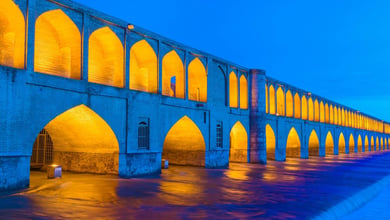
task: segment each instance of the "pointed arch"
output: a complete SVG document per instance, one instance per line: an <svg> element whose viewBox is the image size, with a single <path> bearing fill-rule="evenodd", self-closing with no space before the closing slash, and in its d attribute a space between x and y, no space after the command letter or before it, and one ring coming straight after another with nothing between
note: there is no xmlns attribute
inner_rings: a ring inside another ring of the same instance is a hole
<svg viewBox="0 0 390 220"><path fill-rule="evenodd" d="M330 131L328 131L325 142L326 155L333 155L335 154L334 149L334 144L333 137Z"/></svg>
<svg viewBox="0 0 390 220"><path fill-rule="evenodd" d="M89 47L88 70L88 80L89 82L118 87L124 87L124 63L123 56L124 56L122 43L116 34L108 27L102 27L91 34L89 38Z"/></svg>
<svg viewBox="0 0 390 220"><path fill-rule="evenodd" d="M320 112L319 110L320 114L320 122L324 123L325 121L325 114L324 105L322 101L320 103Z"/></svg>
<svg viewBox="0 0 390 220"><path fill-rule="evenodd" d="M233 108L237 108L238 106L238 82L236 74L234 71L232 71L229 76L229 80L230 96L230 107Z"/></svg>
<svg viewBox="0 0 390 220"><path fill-rule="evenodd" d="M330 123L330 122L329 107L327 103L325 105L325 121L326 123Z"/></svg>
<svg viewBox="0 0 390 220"><path fill-rule="evenodd" d="M293 117L293 111L294 113L293 107L294 103L293 105L294 100L293 102L293 97L290 90L289 89L286 93L286 116L289 117Z"/></svg>
<svg viewBox="0 0 390 220"><path fill-rule="evenodd" d="M230 155L229 160L233 162L248 162L248 137L247 132L245 128L241 123L240 121L237 121L232 128L230 132Z"/></svg>
<svg viewBox="0 0 390 220"><path fill-rule="evenodd" d="M308 103L308 120L313 121L314 119L314 108L312 99L310 96Z"/></svg>
<svg viewBox="0 0 390 220"><path fill-rule="evenodd" d="M154 50L146 40L142 39L133 45L130 50L130 80L129 78L130 89L134 90L147 92L152 93L157 93L158 89L158 65L157 56Z"/></svg>
<svg viewBox="0 0 390 220"><path fill-rule="evenodd" d="M368 137L366 134L365 136L364 140L365 138L364 143L364 148L365 150L363 151L368 152L369 150L369 142Z"/></svg>
<svg viewBox="0 0 390 220"><path fill-rule="evenodd" d="M199 128L188 116L184 116L173 125L168 132L165 138L163 146L162 159L167 159L170 164L184 165L201 166L205 166L205 142L202 134Z"/></svg>
<svg viewBox="0 0 390 220"><path fill-rule="evenodd" d="M274 132L272 128L268 123L266 126L266 145L267 159L270 159L275 160L275 157L276 141Z"/></svg>
<svg viewBox="0 0 390 220"><path fill-rule="evenodd" d="M185 95L185 77L184 68L182 60L179 56L175 50L172 50L166 54L163 58L162 63L162 95L184 99Z"/></svg>
<svg viewBox="0 0 390 220"><path fill-rule="evenodd" d="M338 123L338 113L337 108L338 107L334 106L334 124L337 125Z"/></svg>
<svg viewBox="0 0 390 220"><path fill-rule="evenodd" d="M248 109L248 83L246 78L245 75L241 75L240 80L240 108L243 109Z"/></svg>
<svg viewBox="0 0 390 220"><path fill-rule="evenodd" d="M334 109L333 111L333 107L334 106L330 105L329 110L329 123L332 124L334 123L334 115L333 117L334 114L333 113Z"/></svg>
<svg viewBox="0 0 390 220"><path fill-rule="evenodd" d="M316 131L313 129L310 135L308 143L309 152L309 156L319 156L319 140Z"/></svg>
<svg viewBox="0 0 390 220"><path fill-rule="evenodd" d="M2 0L0 4L0 65L12 67L21 69L24 68L25 39L25 19L23 14L19 7L11 0Z"/></svg>
<svg viewBox="0 0 390 220"><path fill-rule="evenodd" d="M268 87L269 86L265 85L265 112L268 113L269 113L268 108L269 103L268 102Z"/></svg>
<svg viewBox="0 0 390 220"><path fill-rule="evenodd" d="M194 58L191 62L188 67L188 99L190 100L203 102L207 102L207 73L205 68L203 64L199 58Z"/></svg>
<svg viewBox="0 0 390 220"><path fill-rule="evenodd" d="M307 100L305 95L303 95L301 101L302 99L302 118L303 120L307 120L308 118L308 111Z"/></svg>
<svg viewBox="0 0 390 220"><path fill-rule="evenodd" d="M384 150L383 143L383 138L381 136L380 143L380 147L383 151Z"/></svg>
<svg viewBox="0 0 390 220"><path fill-rule="evenodd" d="M272 84L271 86L270 84L269 89L269 110L270 114L276 114L276 110L275 106L276 108L275 101L275 90Z"/></svg>
<svg viewBox="0 0 390 220"><path fill-rule="evenodd" d="M34 71L42 73L75 79L80 79L81 63L81 34L78 28L72 20L60 9L56 9L43 13L37 18L35 28L35 40L34 67Z"/></svg>
<svg viewBox="0 0 390 220"><path fill-rule="evenodd" d="M340 151L338 151L340 155L342 153L345 154L345 145L346 147L345 143L345 139L343 133L341 132L339 136L338 146L339 150Z"/></svg>
<svg viewBox="0 0 390 220"><path fill-rule="evenodd" d="M300 118L301 116L301 107L300 109L301 103L300 98L298 93L297 92L294 96L294 117L296 118Z"/></svg>
<svg viewBox="0 0 390 220"><path fill-rule="evenodd" d="M276 94L277 98L277 114L281 116L284 116L285 114L285 101L284 92L282 88L283 87L279 87L277 90Z"/></svg>
<svg viewBox="0 0 390 220"><path fill-rule="evenodd" d="M349 137L349 154L353 153L354 151L355 153L355 143L353 134L351 133Z"/></svg>
<svg viewBox="0 0 390 220"><path fill-rule="evenodd" d="M314 120L318 122L320 121L320 117L319 104L318 100L316 99L314 102Z"/></svg>
<svg viewBox="0 0 390 220"><path fill-rule="evenodd" d="M376 138L376 143L375 141L376 145L376 150L380 150L380 145L378 135Z"/></svg>
<svg viewBox="0 0 390 220"><path fill-rule="evenodd" d="M371 151L375 151L375 145L374 138L375 137L371 136L370 147L371 145Z"/></svg>
<svg viewBox="0 0 390 220"><path fill-rule="evenodd" d="M286 145L286 157L291 157L300 158L301 156L301 145L299 136L297 132L294 127L292 127L288 135Z"/></svg>
<svg viewBox="0 0 390 220"><path fill-rule="evenodd" d="M362 144L362 138L360 134L358 135L357 148L357 152L362 152L363 145Z"/></svg>

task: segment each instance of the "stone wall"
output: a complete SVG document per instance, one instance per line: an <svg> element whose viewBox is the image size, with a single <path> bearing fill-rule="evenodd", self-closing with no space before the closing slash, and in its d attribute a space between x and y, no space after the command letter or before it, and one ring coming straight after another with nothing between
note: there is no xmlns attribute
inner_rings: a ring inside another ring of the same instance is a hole
<svg viewBox="0 0 390 220"><path fill-rule="evenodd" d="M30 157L24 156L0 156L0 191L11 190L16 189L25 188L29 186L30 166Z"/></svg>
<svg viewBox="0 0 390 220"><path fill-rule="evenodd" d="M199 151L179 150L164 150L162 154L162 159L167 159L169 162L169 164L180 165L201 166L205 166L205 151Z"/></svg>

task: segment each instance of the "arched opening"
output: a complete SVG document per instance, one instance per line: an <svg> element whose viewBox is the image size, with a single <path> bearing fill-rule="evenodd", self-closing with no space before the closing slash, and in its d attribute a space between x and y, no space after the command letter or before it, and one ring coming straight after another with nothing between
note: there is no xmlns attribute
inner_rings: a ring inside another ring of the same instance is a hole
<svg viewBox="0 0 390 220"><path fill-rule="evenodd" d="M184 70L183 63L181 59L175 50L172 50L164 56L162 63L162 95L167 96L180 98L184 99L185 95L185 75Z"/></svg>
<svg viewBox="0 0 390 220"><path fill-rule="evenodd" d="M271 86L270 84L269 89L269 110L270 114L274 114L276 113L275 108L275 90L272 84Z"/></svg>
<svg viewBox="0 0 390 220"><path fill-rule="evenodd" d="M108 124L98 115L93 111L84 105L79 105L57 116L45 126L43 130L39 133L35 142L31 160L31 166L44 165L54 163L62 166L63 170L68 171L83 172L105 174L118 174L119 154L119 145L116 136Z"/></svg>
<svg viewBox="0 0 390 220"><path fill-rule="evenodd" d="M173 125L167 134L164 141L163 148L162 159L167 159L170 164L182 165L203 166L205 165L205 142L203 136L201 132L195 123L189 118L189 117L185 116L182 118Z"/></svg>
<svg viewBox="0 0 390 220"><path fill-rule="evenodd" d="M143 39L139 41L132 46L130 50L130 79L129 83L130 85L130 89L140 91L152 93L157 93L158 87L158 67L157 58L156 54L154 50L147 41Z"/></svg>
<svg viewBox="0 0 390 220"><path fill-rule="evenodd" d="M374 138L375 137L371 136L371 140L370 144L371 148L371 151L375 151L375 144L374 146L375 142L374 144Z"/></svg>
<svg viewBox="0 0 390 220"><path fill-rule="evenodd" d="M341 125L344 126L346 125L346 122L345 111L343 108L341 111Z"/></svg>
<svg viewBox="0 0 390 220"><path fill-rule="evenodd" d="M277 90L277 95L276 93L277 99L277 114L283 116L285 115L285 99L283 90L280 86Z"/></svg>
<svg viewBox="0 0 390 220"><path fill-rule="evenodd" d="M89 38L89 42L88 73L88 81L94 83L118 87L123 87L124 77L124 73L123 46L120 40L116 34L108 27L104 27L95 31L91 34Z"/></svg>
<svg viewBox="0 0 390 220"><path fill-rule="evenodd" d="M248 109L248 85L247 80L245 76L246 75L241 75L240 80L240 108L243 109Z"/></svg>
<svg viewBox="0 0 390 220"><path fill-rule="evenodd" d="M339 154L343 154L341 153L345 154L345 139L343 133L340 133L339 137L338 146L339 150Z"/></svg>
<svg viewBox="0 0 390 220"><path fill-rule="evenodd" d="M233 71L232 71L229 76L229 83L230 103L230 107L233 108L237 108L238 106L238 83L236 73Z"/></svg>
<svg viewBox="0 0 390 220"><path fill-rule="evenodd" d="M314 129L313 129L310 135L308 144L309 152L309 156L319 156L319 142L317 134Z"/></svg>
<svg viewBox="0 0 390 220"><path fill-rule="evenodd" d="M248 150L248 138L246 130L244 126L238 121L235 124L232 128L230 134L230 156L229 160L233 162L248 162L248 158L247 154Z"/></svg>
<svg viewBox="0 0 390 220"><path fill-rule="evenodd" d="M275 160L275 153L276 141L274 132L272 128L268 123L266 126L266 147L267 159L270 159Z"/></svg>
<svg viewBox="0 0 390 220"><path fill-rule="evenodd" d="M342 120L341 111L340 107L338 107L338 125L342 125Z"/></svg>
<svg viewBox="0 0 390 220"><path fill-rule="evenodd" d="M293 111L294 113L293 106L293 98L291 93L289 89L286 94L286 116L289 117L293 117Z"/></svg>
<svg viewBox="0 0 390 220"><path fill-rule="evenodd" d="M294 97L294 112L295 116L293 117L298 118L300 118L301 114L299 113L301 113L300 104L301 106L300 102L300 98L298 93L296 93Z"/></svg>
<svg viewBox="0 0 390 220"><path fill-rule="evenodd" d="M319 104L317 98L314 103L314 113L315 121L320 121L320 117Z"/></svg>
<svg viewBox="0 0 390 220"><path fill-rule="evenodd" d="M308 103L308 119L311 121L315 120L314 119L314 110L312 98L310 96Z"/></svg>
<svg viewBox="0 0 390 220"><path fill-rule="evenodd" d="M290 157L299 158L301 157L301 153L300 151L301 147L299 135L298 134L294 127L290 129L290 131L287 138L286 151L286 157Z"/></svg>
<svg viewBox="0 0 390 220"><path fill-rule="evenodd" d="M34 71L42 73L75 79L80 79L81 63L81 35L79 29L71 19L60 9L56 9L44 13L37 18L35 29L35 43L34 66Z"/></svg>
<svg viewBox="0 0 390 220"><path fill-rule="evenodd" d="M369 142L367 134L365 137L364 146L365 152L368 152L369 150Z"/></svg>
<svg viewBox="0 0 390 220"><path fill-rule="evenodd" d="M328 123L330 122L329 113L329 109L328 104L325 104L325 122Z"/></svg>
<svg viewBox="0 0 390 220"><path fill-rule="evenodd" d="M305 96L303 94L302 99L302 118L303 120L307 120L308 118L308 111L307 100Z"/></svg>
<svg viewBox="0 0 390 220"><path fill-rule="evenodd" d="M322 101L320 103L320 122L323 122L321 123L325 122L325 114L324 105Z"/></svg>
<svg viewBox="0 0 390 220"><path fill-rule="evenodd" d="M205 68L203 64L199 58L194 58L196 59L192 60L188 67L188 99L190 100L202 102L207 102L207 73Z"/></svg>
<svg viewBox="0 0 390 220"><path fill-rule="evenodd" d="M330 105L329 110L329 123L332 124L334 123L334 118L333 113L334 109L333 111L333 107L334 106Z"/></svg>
<svg viewBox="0 0 390 220"><path fill-rule="evenodd" d="M268 113L269 113L268 108L269 103L268 102L268 88L266 84L265 87L265 112Z"/></svg>
<svg viewBox="0 0 390 220"><path fill-rule="evenodd" d="M376 150L380 150L380 146L379 139L380 138L376 137Z"/></svg>
<svg viewBox="0 0 390 220"><path fill-rule="evenodd" d="M25 19L23 14L19 8L14 2L13 0L2 0L0 4L0 65L12 67L21 69L24 68L25 36Z"/></svg>
<svg viewBox="0 0 390 220"><path fill-rule="evenodd" d="M334 118L334 124L337 125L338 123L338 113L337 108L338 107L334 106L334 116L333 114Z"/></svg>
<svg viewBox="0 0 390 220"><path fill-rule="evenodd" d="M362 139L360 133L358 136L357 146L357 150L358 152L362 152L362 146L363 148L362 143Z"/></svg>
<svg viewBox="0 0 390 220"><path fill-rule="evenodd" d="M355 143L354 138L352 134L350 134L349 141L349 153L351 153L355 152Z"/></svg>
<svg viewBox="0 0 390 220"><path fill-rule="evenodd" d="M383 151L384 150L383 143L383 138L380 139L380 145L381 143L380 147Z"/></svg>
<svg viewBox="0 0 390 220"><path fill-rule="evenodd" d="M327 134L325 142L326 155L334 155L334 144L333 137L330 131Z"/></svg>

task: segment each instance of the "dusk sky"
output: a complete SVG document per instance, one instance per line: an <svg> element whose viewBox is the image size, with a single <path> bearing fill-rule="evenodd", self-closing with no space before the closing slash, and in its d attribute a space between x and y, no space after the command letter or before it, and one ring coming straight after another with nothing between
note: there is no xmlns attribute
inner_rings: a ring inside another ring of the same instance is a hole
<svg viewBox="0 0 390 220"><path fill-rule="evenodd" d="M289 1L285 0L264 1L208 0L186 1L180 0L146 1L112 0L75 0L78 2L174 40L249 68L258 68L266 70L267 75L374 116L390 122L390 91L388 85L390 81L390 2L386 0L356 1L348 0L341 1L337 0L318 1L306 0Z"/></svg>

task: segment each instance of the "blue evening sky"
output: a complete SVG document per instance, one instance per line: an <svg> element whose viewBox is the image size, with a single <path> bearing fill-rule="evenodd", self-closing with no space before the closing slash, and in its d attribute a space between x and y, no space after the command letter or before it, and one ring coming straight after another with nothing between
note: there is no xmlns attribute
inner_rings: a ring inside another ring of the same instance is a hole
<svg viewBox="0 0 390 220"><path fill-rule="evenodd" d="M127 21L131 23L190 46L215 55L246 67L266 69L267 75L346 105L386 121L390 121L390 39L390 1L386 0L328 0L324 1L302 0L289 1L285 0L239 0L171 0L157 1L139 0L135 1L127 0L75 0L80 3Z"/></svg>

